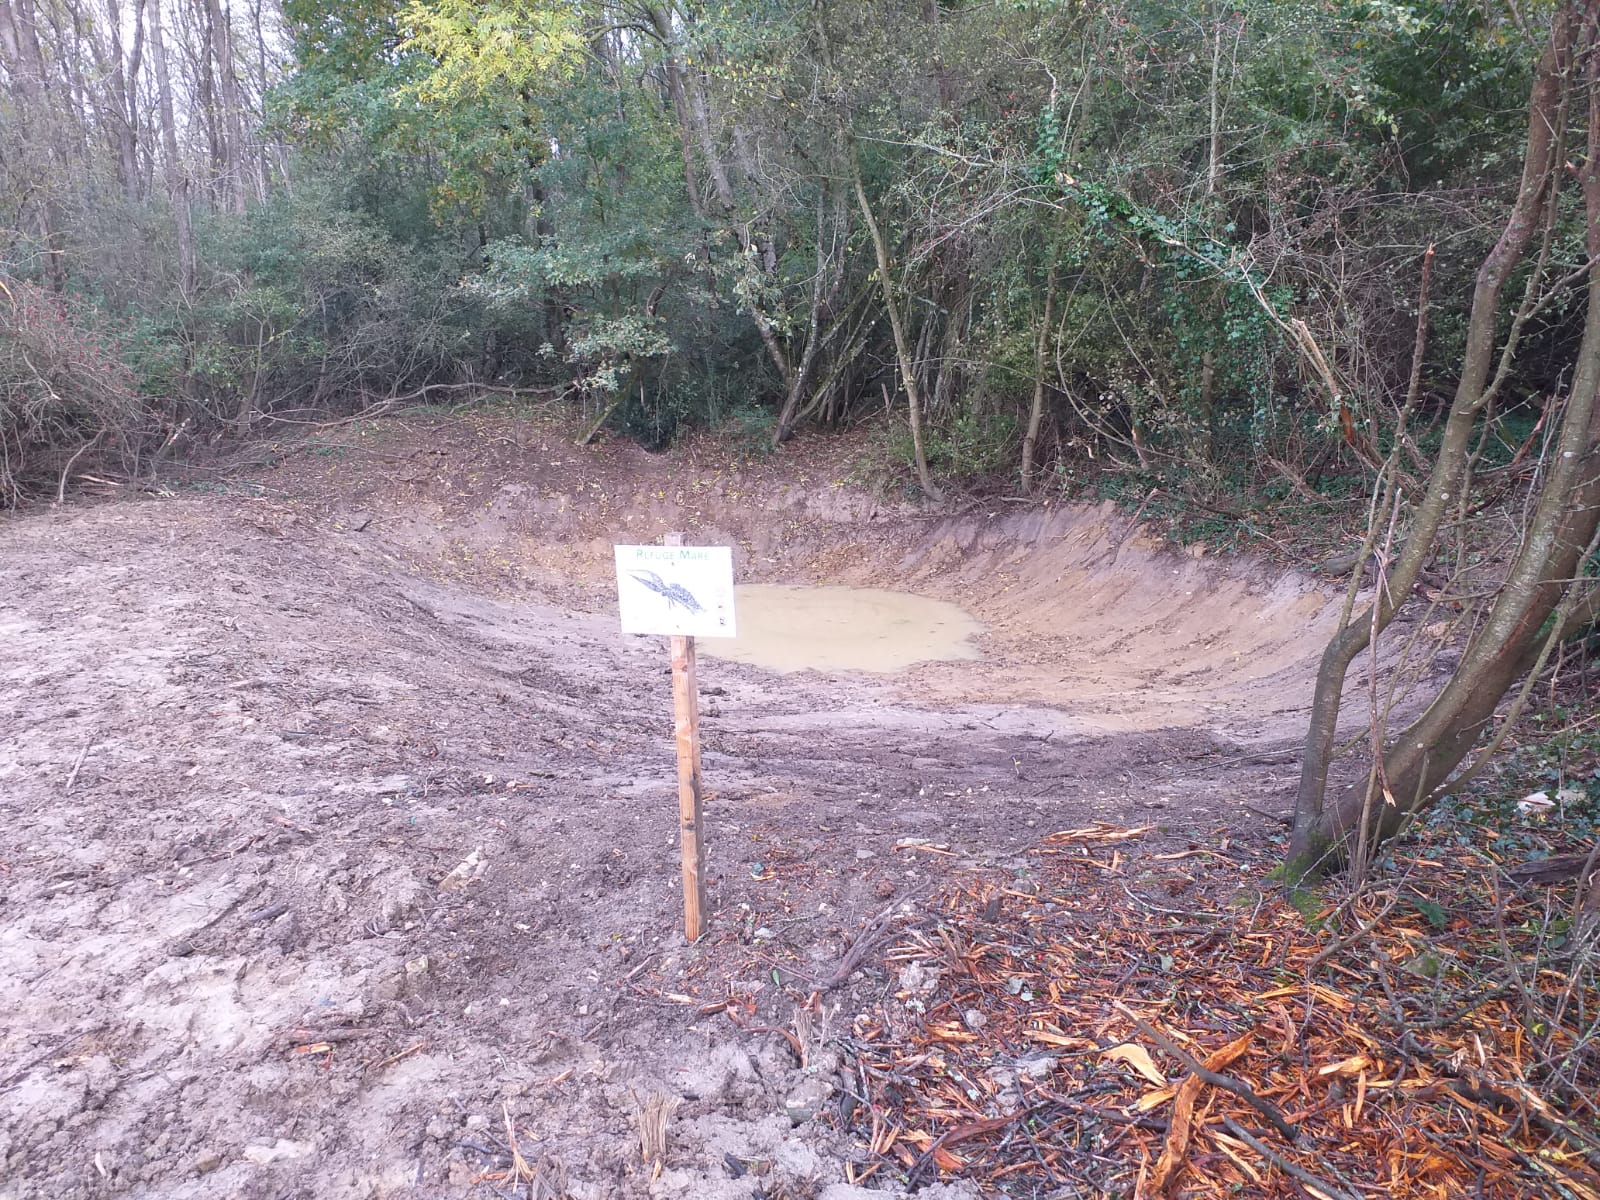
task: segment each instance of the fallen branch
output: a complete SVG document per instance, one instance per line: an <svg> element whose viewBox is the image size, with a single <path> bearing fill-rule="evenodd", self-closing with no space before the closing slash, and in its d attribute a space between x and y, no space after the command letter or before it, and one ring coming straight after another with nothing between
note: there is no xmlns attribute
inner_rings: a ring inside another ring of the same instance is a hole
<svg viewBox="0 0 1600 1200"><path fill-rule="evenodd" d="M70 794L93 742L92 736L81 749L72 768L63 790L63 795Z"/></svg>
<svg viewBox="0 0 1600 1200"><path fill-rule="evenodd" d="M1246 1084L1230 1076L1212 1071L1147 1021L1120 1001L1112 1001L1112 1007L1131 1020L1144 1033L1179 1061L1193 1074L1204 1082L1234 1095L1248 1103L1260 1113L1292 1144L1298 1143L1299 1131L1276 1106L1259 1095Z"/></svg>
<svg viewBox="0 0 1600 1200"><path fill-rule="evenodd" d="M1336 1200L1364 1200L1364 1197L1356 1196L1302 1167L1270 1147L1243 1128L1232 1117L1224 1116L1223 1123L1232 1135L1261 1155L1277 1168L1318 1193Z"/></svg>
<svg viewBox="0 0 1600 1200"><path fill-rule="evenodd" d="M1519 885L1533 883L1549 885L1575 880L1580 883L1580 888L1591 879L1600 858L1600 840L1597 840L1596 847L1587 854L1562 855L1520 864L1509 871L1510 879Z"/></svg>
<svg viewBox="0 0 1600 1200"><path fill-rule="evenodd" d="M727 1008L722 1011L735 1027L746 1033L768 1033L782 1035L792 1046L801 1065L805 1066L807 1057L803 1046L799 1039L793 1032L779 1027L767 1025L746 1025L739 1019L732 1008Z"/></svg>
<svg viewBox="0 0 1600 1200"><path fill-rule="evenodd" d="M859 967L868 954L880 940L883 933L896 911L911 898L898 900L867 921L860 931L855 935L845 953L838 968L826 979L817 983L814 989L820 995L844 984Z"/></svg>

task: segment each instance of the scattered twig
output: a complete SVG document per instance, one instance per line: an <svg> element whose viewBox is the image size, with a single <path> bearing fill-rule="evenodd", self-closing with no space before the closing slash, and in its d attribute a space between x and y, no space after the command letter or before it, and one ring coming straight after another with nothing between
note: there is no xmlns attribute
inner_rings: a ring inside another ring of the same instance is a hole
<svg viewBox="0 0 1600 1200"><path fill-rule="evenodd" d="M867 921L852 940L838 967L828 978L817 983L814 990L820 995L843 985L860 966L870 951L877 945L890 921L899 909L913 900L915 896L897 900Z"/></svg>
<svg viewBox="0 0 1600 1200"><path fill-rule="evenodd" d="M378 1070L393 1064L426 1048L427 1043L423 1041L418 1041L405 1049L389 1056L372 1064L368 1070Z"/></svg>
<svg viewBox="0 0 1600 1200"><path fill-rule="evenodd" d="M503 1118L510 1151L512 1173L515 1179L520 1182L532 1183L538 1173L526 1162L521 1154L514 1124L507 1103L502 1101Z"/></svg>
<svg viewBox="0 0 1600 1200"><path fill-rule="evenodd" d="M1307 976L1325 962L1357 942L1365 938L1385 919L1398 903L1399 893L1397 889L1391 892L1386 902L1374 916L1346 937L1336 939L1312 957L1303 968Z"/></svg>
<svg viewBox="0 0 1600 1200"><path fill-rule="evenodd" d="M63 789L63 795L70 794L74 786L80 770L92 745L93 737L85 742L78 755Z"/></svg>
<svg viewBox="0 0 1600 1200"><path fill-rule="evenodd" d="M1326 1196L1342 1200L1364 1200L1364 1198L1343 1190L1330 1181L1320 1177L1295 1163L1289 1158L1274 1150L1241 1126L1231 1116L1223 1116L1223 1123L1232 1135L1260 1154L1281 1171Z"/></svg>
<svg viewBox="0 0 1600 1200"><path fill-rule="evenodd" d="M346 1026L325 1028L305 1027L295 1027L285 1032L279 1039L284 1043L292 1046L321 1043L336 1044L381 1034L383 1030L377 1027L366 1027Z"/></svg>
<svg viewBox="0 0 1600 1200"><path fill-rule="evenodd" d="M39 1052L27 1059L10 1074L0 1081L0 1090L8 1089L28 1074L34 1067L50 1058L57 1057L86 1036L98 1031L99 1026L90 1029L82 1030Z"/></svg>
<svg viewBox="0 0 1600 1200"><path fill-rule="evenodd" d="M803 1044L796 1034L780 1027L768 1025L745 1025L732 1008L725 1008L723 1012L735 1027L746 1033L767 1033L781 1035L791 1044L801 1065L804 1066L807 1058Z"/></svg>
<svg viewBox="0 0 1600 1200"><path fill-rule="evenodd" d="M915 1190L920 1186L921 1176L929 1167L935 1164L938 1151L970 1139L996 1132L1032 1115L1033 1108L1023 1108L998 1117L979 1120L948 1130L933 1141L908 1171L906 1185L908 1189Z"/></svg>

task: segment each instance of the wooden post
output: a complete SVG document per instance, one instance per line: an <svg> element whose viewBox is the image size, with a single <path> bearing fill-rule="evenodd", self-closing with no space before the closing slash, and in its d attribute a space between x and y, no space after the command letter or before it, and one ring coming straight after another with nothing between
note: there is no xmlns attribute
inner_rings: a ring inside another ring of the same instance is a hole
<svg viewBox="0 0 1600 1200"><path fill-rule="evenodd" d="M680 817L680 843L685 909L685 934L690 943L698 940L702 932L705 897L701 759L698 726L698 701L695 641L693 637L675 636L670 639L671 650ZM683 546L683 533L669 533L664 540L666 546Z"/></svg>

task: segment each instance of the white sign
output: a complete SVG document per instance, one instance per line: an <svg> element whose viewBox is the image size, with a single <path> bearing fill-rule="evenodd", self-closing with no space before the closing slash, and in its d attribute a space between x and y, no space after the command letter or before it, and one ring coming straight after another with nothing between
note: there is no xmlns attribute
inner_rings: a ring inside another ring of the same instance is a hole
<svg viewBox="0 0 1600 1200"><path fill-rule="evenodd" d="M622 631L627 633L700 637L735 637L733 577L730 547L620 546L614 546Z"/></svg>

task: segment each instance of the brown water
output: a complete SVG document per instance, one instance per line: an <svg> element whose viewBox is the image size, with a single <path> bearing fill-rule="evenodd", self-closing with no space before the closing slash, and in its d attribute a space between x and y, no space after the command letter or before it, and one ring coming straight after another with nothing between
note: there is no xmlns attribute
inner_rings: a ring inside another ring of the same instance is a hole
<svg viewBox="0 0 1600 1200"><path fill-rule="evenodd" d="M736 588L735 605L738 638L699 640L698 647L703 654L788 672L808 669L894 673L920 662L975 659L981 656L971 641L984 627L957 605L917 595L880 589L749 585Z"/></svg>

